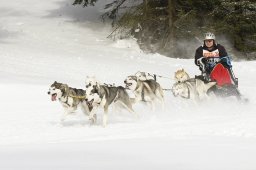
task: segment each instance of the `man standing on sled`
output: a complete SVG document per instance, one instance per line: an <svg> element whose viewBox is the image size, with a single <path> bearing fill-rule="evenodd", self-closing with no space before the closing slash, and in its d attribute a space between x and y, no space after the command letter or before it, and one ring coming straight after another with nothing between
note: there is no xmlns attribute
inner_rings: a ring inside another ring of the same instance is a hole
<svg viewBox="0 0 256 170"><path fill-rule="evenodd" d="M195 64L199 67L202 72L203 78L206 81L216 81L218 86L221 87L225 85L230 86L228 85L233 85L237 86L238 84L237 77L236 79L233 73L232 68L232 67L229 56L228 55L225 48L221 45L216 43L214 34L210 32L209 32L205 34L204 40L204 44L198 48L197 49L195 55Z"/></svg>

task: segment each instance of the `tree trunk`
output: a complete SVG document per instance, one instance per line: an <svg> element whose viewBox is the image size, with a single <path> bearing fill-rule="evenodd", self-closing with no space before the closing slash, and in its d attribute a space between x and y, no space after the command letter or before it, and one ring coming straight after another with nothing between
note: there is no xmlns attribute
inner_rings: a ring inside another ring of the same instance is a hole
<svg viewBox="0 0 256 170"><path fill-rule="evenodd" d="M143 15L144 19L147 19L148 5L148 0L143 0L143 7L144 7L143 11Z"/></svg>
<svg viewBox="0 0 256 170"><path fill-rule="evenodd" d="M173 49L174 49L175 43L174 45L175 41L175 29L174 25L175 19L175 0L168 0L168 4L169 18L169 32L168 41L170 44L170 48Z"/></svg>

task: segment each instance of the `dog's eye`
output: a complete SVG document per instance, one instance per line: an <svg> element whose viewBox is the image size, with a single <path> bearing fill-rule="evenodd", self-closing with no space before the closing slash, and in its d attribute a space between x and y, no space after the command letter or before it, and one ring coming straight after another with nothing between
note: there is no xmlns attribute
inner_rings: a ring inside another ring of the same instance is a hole
<svg viewBox="0 0 256 170"><path fill-rule="evenodd" d="M55 90L55 88L52 89Z"/></svg>

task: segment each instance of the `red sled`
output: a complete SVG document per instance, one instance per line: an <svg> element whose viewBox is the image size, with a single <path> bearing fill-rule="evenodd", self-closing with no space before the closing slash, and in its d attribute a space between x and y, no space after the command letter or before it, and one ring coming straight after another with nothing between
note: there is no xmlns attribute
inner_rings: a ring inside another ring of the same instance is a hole
<svg viewBox="0 0 256 170"><path fill-rule="evenodd" d="M211 81L216 81L218 86L231 85L232 85L232 81L230 73L228 69L223 66L223 65L219 63L215 66L210 74L210 77Z"/></svg>
<svg viewBox="0 0 256 170"><path fill-rule="evenodd" d="M217 85L218 86L214 86L210 91L213 91L215 95L222 97L225 97L234 96L239 100L241 100L241 95L238 89L237 90L238 85L238 81L237 78L235 78L231 69L229 70L226 68L220 63L215 66L210 74L210 77L211 81L216 81Z"/></svg>

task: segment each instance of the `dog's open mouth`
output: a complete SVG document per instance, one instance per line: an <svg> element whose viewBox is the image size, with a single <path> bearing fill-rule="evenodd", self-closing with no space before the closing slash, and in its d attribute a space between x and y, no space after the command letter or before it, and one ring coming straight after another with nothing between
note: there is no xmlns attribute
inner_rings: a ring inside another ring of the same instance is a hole
<svg viewBox="0 0 256 170"><path fill-rule="evenodd" d="M55 93L51 95L51 99L52 101L56 101L57 94Z"/></svg>

